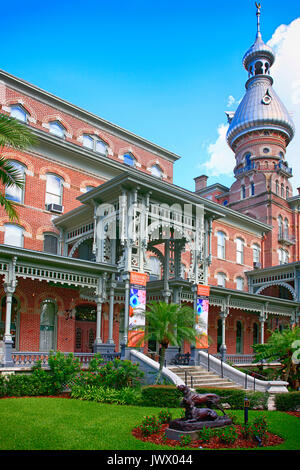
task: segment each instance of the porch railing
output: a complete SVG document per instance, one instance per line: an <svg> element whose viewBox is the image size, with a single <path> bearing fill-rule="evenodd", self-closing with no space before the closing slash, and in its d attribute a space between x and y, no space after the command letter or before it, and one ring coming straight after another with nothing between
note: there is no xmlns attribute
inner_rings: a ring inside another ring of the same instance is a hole
<svg viewBox="0 0 300 470"><path fill-rule="evenodd" d="M226 354L226 362L232 363L235 364L252 364L254 359L254 355L248 354ZM213 354L213 356L219 359L221 358L221 356L218 352L218 354Z"/></svg>
<svg viewBox="0 0 300 470"><path fill-rule="evenodd" d="M33 352L13 352L12 357L15 367L30 367L40 361L43 368L48 366L48 359L51 353L45 352ZM83 368L88 366L95 353L72 353L75 358L79 359L80 364ZM111 353L102 353L101 356L103 359L103 363L106 363L117 358L120 359L122 354L118 352L113 352ZM69 355L71 353L64 353L65 355Z"/></svg>

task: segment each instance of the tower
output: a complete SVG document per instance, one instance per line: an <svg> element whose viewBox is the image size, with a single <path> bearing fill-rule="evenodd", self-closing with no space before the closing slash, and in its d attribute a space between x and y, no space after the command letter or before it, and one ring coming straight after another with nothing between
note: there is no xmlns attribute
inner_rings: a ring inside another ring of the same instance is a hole
<svg viewBox="0 0 300 470"><path fill-rule="evenodd" d="M292 196L292 188L289 180L293 173L286 160L286 150L288 145L293 138L295 130L290 115L273 88L273 79L271 75L271 69L276 57L271 48L263 41L260 28L261 5L256 3L257 29L255 42L245 54L243 60L244 67L248 73L248 79L245 86L246 92L235 113L228 113L229 127L227 133L227 140L228 144L235 154L236 165L234 169L235 181L230 189L229 207L258 219L273 226L274 230L266 242L264 266L278 264L278 243L283 230L283 224L280 228L280 217L290 228L292 223L292 213L287 199Z"/></svg>

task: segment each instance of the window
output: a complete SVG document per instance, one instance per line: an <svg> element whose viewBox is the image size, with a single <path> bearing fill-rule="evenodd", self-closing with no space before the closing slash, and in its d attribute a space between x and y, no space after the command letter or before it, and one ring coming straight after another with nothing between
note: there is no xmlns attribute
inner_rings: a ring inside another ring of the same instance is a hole
<svg viewBox="0 0 300 470"><path fill-rule="evenodd" d="M65 137L65 128L57 121L51 121L53 122L49 122L49 132L54 135L58 137L63 138Z"/></svg>
<svg viewBox="0 0 300 470"><path fill-rule="evenodd" d="M150 256L148 262L148 266L150 273L150 281L155 280L159 280L161 277L161 265L159 259L155 256Z"/></svg>
<svg viewBox="0 0 300 470"><path fill-rule="evenodd" d="M251 196L254 196L255 194L255 185L252 181L250 188L251 188Z"/></svg>
<svg viewBox="0 0 300 470"><path fill-rule="evenodd" d="M259 328L257 323L254 323L253 326L253 344L258 344L259 340Z"/></svg>
<svg viewBox="0 0 300 470"><path fill-rule="evenodd" d="M277 179L276 182L276 190L275 188L276 195L279 195L279 183Z"/></svg>
<svg viewBox="0 0 300 470"><path fill-rule="evenodd" d="M107 155L107 144L99 138L96 136L85 134L83 134L83 141L82 139L83 146L103 155Z"/></svg>
<svg viewBox="0 0 300 470"><path fill-rule="evenodd" d="M134 167L135 165L135 159L132 154L128 153L126 154L124 154L123 159L124 163L130 166Z"/></svg>
<svg viewBox="0 0 300 470"><path fill-rule="evenodd" d="M23 237L24 229L21 227L17 225L11 224L5 224L4 240L4 244L22 248L23 246Z"/></svg>
<svg viewBox="0 0 300 470"><path fill-rule="evenodd" d="M243 264L244 262L244 242L242 239L238 238L236 240L236 262L239 264Z"/></svg>
<svg viewBox="0 0 300 470"><path fill-rule="evenodd" d="M245 185L242 185L241 188L241 198L244 199L246 198L246 190Z"/></svg>
<svg viewBox="0 0 300 470"><path fill-rule="evenodd" d="M18 176L17 174L18 179L24 180L23 181L23 188L20 188L15 185L11 186L6 186L5 191L5 197L10 200L16 202L22 203L24 202L24 198L25 186L24 188L25 180L25 166L20 163L16 161L11 161L9 162L18 172Z"/></svg>
<svg viewBox="0 0 300 470"><path fill-rule="evenodd" d="M285 195L284 192L284 184L281 184L281 196L283 199Z"/></svg>
<svg viewBox="0 0 300 470"><path fill-rule="evenodd" d="M236 326L236 353L242 353L243 351L243 346L242 342L243 340L242 335L242 323L239 321L237 321Z"/></svg>
<svg viewBox="0 0 300 470"><path fill-rule="evenodd" d="M12 105L10 108L10 116L24 123L28 122L27 121L27 113L24 108L20 105Z"/></svg>
<svg viewBox="0 0 300 470"><path fill-rule="evenodd" d="M279 238L282 238L283 234L283 221L282 216L279 216L278 219L278 232Z"/></svg>
<svg viewBox="0 0 300 470"><path fill-rule="evenodd" d="M159 165L153 165L151 168L151 175L159 178L162 178L162 170Z"/></svg>
<svg viewBox="0 0 300 470"><path fill-rule="evenodd" d="M181 263L180 273L180 277L183 279L185 279L186 275L185 277L186 269L186 265L183 263Z"/></svg>
<svg viewBox="0 0 300 470"><path fill-rule="evenodd" d="M220 272L221 273L217 273L217 285L221 287L226 287L226 275L224 273Z"/></svg>
<svg viewBox="0 0 300 470"><path fill-rule="evenodd" d="M286 187L286 198L289 198L289 187Z"/></svg>
<svg viewBox="0 0 300 470"><path fill-rule="evenodd" d="M46 177L46 202L45 200L46 205L51 204L55 204L62 205L63 186L63 182L62 178L56 175L52 174L47 174Z"/></svg>
<svg viewBox="0 0 300 470"><path fill-rule="evenodd" d="M40 345L39 347L40 351L47 352L51 350L55 350L56 324L56 319L57 307L54 301L50 300L46 300L41 304L40 325Z"/></svg>
<svg viewBox="0 0 300 470"><path fill-rule="evenodd" d="M58 252L58 238L56 235L52 234L44 234L44 251L48 253L55 254L59 253Z"/></svg>
<svg viewBox="0 0 300 470"><path fill-rule="evenodd" d="M253 263L259 263L260 261L260 246L258 244L254 244L252 248L253 250Z"/></svg>
<svg viewBox="0 0 300 470"><path fill-rule="evenodd" d="M287 240L288 239L289 233L289 223L287 218L285 218L284 221L284 236Z"/></svg>
<svg viewBox="0 0 300 470"><path fill-rule="evenodd" d="M244 278L241 277L237 277L236 280L236 286L237 290L244 290Z"/></svg>
<svg viewBox="0 0 300 470"><path fill-rule="evenodd" d="M85 191L88 192L95 188L94 186L89 186L89 185L85 187Z"/></svg>
<svg viewBox="0 0 300 470"><path fill-rule="evenodd" d="M279 258L279 265L286 264L289 262L289 255L288 251L281 248L281 249L278 250Z"/></svg>
<svg viewBox="0 0 300 470"><path fill-rule="evenodd" d="M218 231L217 234L217 257L221 259L225 259L225 250L226 236L224 232L220 231Z"/></svg>

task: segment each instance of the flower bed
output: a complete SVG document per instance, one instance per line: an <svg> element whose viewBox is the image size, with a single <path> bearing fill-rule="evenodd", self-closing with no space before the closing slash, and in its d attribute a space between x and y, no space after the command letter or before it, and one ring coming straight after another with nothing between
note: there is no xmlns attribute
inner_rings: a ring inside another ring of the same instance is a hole
<svg viewBox="0 0 300 470"><path fill-rule="evenodd" d="M200 448L219 449L254 448L258 448L258 443L251 439L246 439L243 437L241 425L235 425L234 427L237 434L236 440L232 443L225 443L221 441L220 437L216 436L210 437L209 441L195 440L187 443L187 447L192 448ZM165 437L165 432L169 425L167 424L163 424L157 433L146 436L143 436L142 430L138 427L134 428L132 431L133 436L138 439L145 442L150 442L159 445L167 445L172 447L179 446L180 442ZM284 439L276 435L266 431L264 440L262 444L263 447L272 446L276 446L284 442Z"/></svg>

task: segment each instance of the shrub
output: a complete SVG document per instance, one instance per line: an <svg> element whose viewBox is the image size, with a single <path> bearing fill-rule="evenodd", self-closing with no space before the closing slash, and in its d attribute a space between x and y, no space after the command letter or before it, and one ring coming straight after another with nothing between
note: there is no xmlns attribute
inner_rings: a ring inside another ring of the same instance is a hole
<svg viewBox="0 0 300 470"><path fill-rule="evenodd" d="M122 360L116 359L103 365L100 354L91 361L88 371L82 371L72 380L71 387L76 386L96 386L119 389L130 386L136 388L140 386L140 381L144 374L137 365L128 360Z"/></svg>
<svg viewBox="0 0 300 470"><path fill-rule="evenodd" d="M189 446L192 440L191 436L189 435L181 435L180 438L180 444L182 447Z"/></svg>
<svg viewBox="0 0 300 470"><path fill-rule="evenodd" d="M158 415L158 419L161 424L165 424L170 422L172 420L172 416L170 412L167 410L161 410Z"/></svg>
<svg viewBox="0 0 300 470"><path fill-rule="evenodd" d="M234 426L227 426L216 431L220 441L227 444L231 444L235 442L238 436L238 434Z"/></svg>
<svg viewBox="0 0 300 470"><path fill-rule="evenodd" d="M207 428L204 426L198 433L199 440L202 440L204 442L208 442L210 439L212 435L211 428Z"/></svg>
<svg viewBox="0 0 300 470"><path fill-rule="evenodd" d="M80 371L80 367L79 360L75 358L72 353L66 355L58 351L55 355L51 352L48 359L48 363L50 368L50 374L52 381L53 392L56 394L62 392L76 374Z"/></svg>
<svg viewBox="0 0 300 470"><path fill-rule="evenodd" d="M180 407L180 402L182 397L182 393L174 386L170 385L152 385L148 386L142 387L142 405L147 406L167 407L169 408Z"/></svg>
<svg viewBox="0 0 300 470"><path fill-rule="evenodd" d="M89 385L85 387L79 386L73 386L71 393L71 397L73 398L90 401L94 401L102 403L107 403L123 405L129 405L138 403L139 397L138 393L135 389L128 387L121 389L117 389L105 387L95 386Z"/></svg>
<svg viewBox="0 0 300 470"><path fill-rule="evenodd" d="M160 423L156 416L146 416L139 427L143 436L148 436L152 434L154 434L158 432L160 428Z"/></svg>
<svg viewBox="0 0 300 470"><path fill-rule="evenodd" d="M294 411L300 408L300 392L290 392L288 393L276 394L275 397L275 401L276 409L279 411Z"/></svg>
<svg viewBox="0 0 300 470"><path fill-rule="evenodd" d="M257 436L263 441L265 439L267 431L268 431L268 424L265 416L264 415L262 416L258 416L254 419L252 427L253 431L253 435L254 437Z"/></svg>
<svg viewBox="0 0 300 470"><path fill-rule="evenodd" d="M200 388L196 390L198 394L213 393L221 397L221 403L228 403L233 411L234 410L243 409L244 405L244 400L246 396L250 403L249 409L258 408L267 409L267 405L268 395L263 392L255 392L251 390L247 391L238 389L226 389L204 388Z"/></svg>

